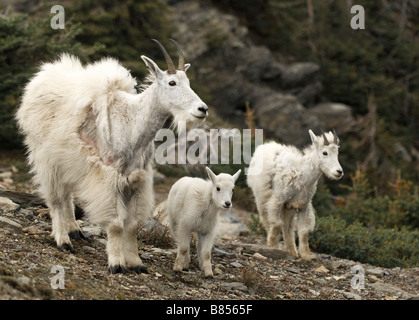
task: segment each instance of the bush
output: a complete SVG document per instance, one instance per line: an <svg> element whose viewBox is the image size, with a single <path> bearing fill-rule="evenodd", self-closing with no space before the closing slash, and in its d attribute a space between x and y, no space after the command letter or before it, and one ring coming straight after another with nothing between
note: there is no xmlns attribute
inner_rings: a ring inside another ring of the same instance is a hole
<svg viewBox="0 0 419 320"><path fill-rule="evenodd" d="M357 221L351 224L340 218L330 216L318 218L315 231L310 234L309 240L310 244L314 251L318 252L327 253L339 257L379 266L390 268L395 267L415 267L419 266L419 230L411 231L404 227L399 229L371 228L367 228Z"/></svg>
<svg viewBox="0 0 419 320"><path fill-rule="evenodd" d="M413 187L413 183L402 178L400 172L395 182L390 184L390 188L392 189L392 193L388 195L377 195L375 190L370 185L364 172L357 170L353 176L351 174L352 186L343 186L351 192L345 197L345 202L339 205L334 206L329 213L340 217L350 223L358 220L363 226L372 227L377 227L392 228L404 226L406 228L411 230L419 228L419 189L417 186Z"/></svg>

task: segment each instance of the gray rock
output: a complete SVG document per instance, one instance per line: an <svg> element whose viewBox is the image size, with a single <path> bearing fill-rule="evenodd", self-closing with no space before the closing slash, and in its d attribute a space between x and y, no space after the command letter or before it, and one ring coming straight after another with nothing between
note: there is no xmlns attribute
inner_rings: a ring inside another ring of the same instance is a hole
<svg viewBox="0 0 419 320"><path fill-rule="evenodd" d="M384 274L384 270L377 268L367 268L366 271L369 275L370 274L374 275L379 276Z"/></svg>
<svg viewBox="0 0 419 320"><path fill-rule="evenodd" d="M225 289L229 291L236 291L248 292L248 289L243 283L239 282L224 282L226 283L221 283L220 286Z"/></svg>
<svg viewBox="0 0 419 320"><path fill-rule="evenodd" d="M302 146L310 141L308 130L319 127L320 123L316 116L308 112L306 108L300 103L296 96L289 94L273 93L268 89L263 92L261 91L262 96L257 98L252 105L255 110L255 115L258 121L258 125L271 135L276 137L286 144L293 144L298 146Z"/></svg>
<svg viewBox="0 0 419 320"><path fill-rule="evenodd" d="M236 268L241 268L244 266L242 264L236 261L231 263L230 264L230 265Z"/></svg>
<svg viewBox="0 0 419 320"><path fill-rule="evenodd" d="M290 258L289 254L285 251L280 249L272 248L264 245L254 244L240 244L243 248L243 252L250 253L250 254L259 253L266 257L274 259L285 259Z"/></svg>
<svg viewBox="0 0 419 320"><path fill-rule="evenodd" d="M18 223L8 218L0 216L0 225L6 226L7 227L11 227L15 229L21 230L22 228L22 226Z"/></svg>
<svg viewBox="0 0 419 320"><path fill-rule="evenodd" d="M233 253L231 253L221 249L214 246L213 245L212 251L214 255L221 256L225 256L230 257L236 255Z"/></svg>
<svg viewBox="0 0 419 320"><path fill-rule="evenodd" d="M297 86L302 84L307 83L311 80L315 74L317 74L320 69L320 66L314 63L310 62L302 62L298 63L294 63L290 65L283 67L281 79L281 85L284 87L290 87Z"/></svg>
<svg viewBox="0 0 419 320"><path fill-rule="evenodd" d="M219 221L217 227L217 231L218 235L223 235L238 236L245 235L250 233L250 231L247 226L243 223L241 221L237 214L233 210L229 210L223 214L219 217Z"/></svg>
<svg viewBox="0 0 419 320"><path fill-rule="evenodd" d="M90 234L96 236L100 236L102 233L102 231L100 227L94 226L85 226L87 227L82 227L82 231Z"/></svg>
<svg viewBox="0 0 419 320"><path fill-rule="evenodd" d="M283 267L283 269L295 274L299 274L301 273L298 269L291 267Z"/></svg>
<svg viewBox="0 0 419 320"><path fill-rule="evenodd" d="M21 276L16 279L16 280L20 285L25 286L31 286L32 284L32 279L28 278L30 277L25 276Z"/></svg>
<svg viewBox="0 0 419 320"><path fill-rule="evenodd" d="M5 172L0 172L0 179L4 180L5 179L10 179L12 177L12 173L11 171L7 171Z"/></svg>
<svg viewBox="0 0 419 320"><path fill-rule="evenodd" d="M107 245L107 240L105 239L99 238L95 238L95 242L96 241L101 244L105 246Z"/></svg>
<svg viewBox="0 0 419 320"><path fill-rule="evenodd" d="M19 207L19 205L15 203L11 200L8 198L4 197L0 197L0 210L10 211L17 210Z"/></svg>
<svg viewBox="0 0 419 320"><path fill-rule="evenodd" d="M382 293L387 295L401 297L399 298L406 299L414 299L418 297L418 295L409 293L398 287L394 285L382 282L376 282L371 284L372 287L376 290Z"/></svg>
<svg viewBox="0 0 419 320"><path fill-rule="evenodd" d="M235 70L242 73L248 81L253 82L257 82L265 80L272 80L279 79L283 71L284 67L276 61L271 52L267 47L261 46L252 46L245 50L241 51L237 62L238 66Z"/></svg>
<svg viewBox="0 0 419 320"><path fill-rule="evenodd" d="M360 295L350 292L343 292L343 294L346 298L351 299L358 300L362 300L362 297Z"/></svg>
<svg viewBox="0 0 419 320"><path fill-rule="evenodd" d="M306 105L310 104L310 102L314 100L316 96L320 94L321 93L323 89L323 84L319 81L315 81L317 82L310 83L305 86L301 89L291 90L291 93L295 94L300 102L301 104Z"/></svg>
<svg viewBox="0 0 419 320"><path fill-rule="evenodd" d="M331 103L323 103L319 104L314 107L307 110L308 113L312 115L317 117L321 125L324 130L329 130L335 128L339 133L348 131L353 120L351 108L350 106L340 103Z"/></svg>
<svg viewBox="0 0 419 320"><path fill-rule="evenodd" d="M96 249L90 246L84 245L83 248L84 249L91 252L96 252Z"/></svg>

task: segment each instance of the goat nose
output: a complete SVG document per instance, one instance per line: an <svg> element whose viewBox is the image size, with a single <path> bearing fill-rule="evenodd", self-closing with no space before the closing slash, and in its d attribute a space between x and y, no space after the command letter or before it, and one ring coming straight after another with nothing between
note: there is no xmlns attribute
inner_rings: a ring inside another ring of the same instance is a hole
<svg viewBox="0 0 419 320"><path fill-rule="evenodd" d="M231 203L230 201L225 201L225 205L228 207L230 207Z"/></svg>
<svg viewBox="0 0 419 320"><path fill-rule="evenodd" d="M198 110L205 114L207 114L208 108L206 105L204 105L200 107L199 106Z"/></svg>
<svg viewBox="0 0 419 320"><path fill-rule="evenodd" d="M341 170L337 170L337 171L341 176L343 173L343 171Z"/></svg>

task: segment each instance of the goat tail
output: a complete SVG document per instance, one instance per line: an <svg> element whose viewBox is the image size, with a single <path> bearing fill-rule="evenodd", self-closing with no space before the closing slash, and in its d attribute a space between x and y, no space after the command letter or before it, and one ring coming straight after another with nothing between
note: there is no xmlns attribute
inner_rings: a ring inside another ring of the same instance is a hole
<svg viewBox="0 0 419 320"><path fill-rule="evenodd" d="M155 209L153 213L153 218L162 224L168 226L169 223L168 218L167 204L167 200L165 200L161 202L155 207Z"/></svg>

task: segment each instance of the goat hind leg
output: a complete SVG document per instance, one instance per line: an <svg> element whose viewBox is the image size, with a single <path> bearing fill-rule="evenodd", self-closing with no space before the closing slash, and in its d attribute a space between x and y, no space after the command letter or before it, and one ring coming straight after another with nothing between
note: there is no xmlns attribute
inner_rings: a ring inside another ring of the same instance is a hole
<svg viewBox="0 0 419 320"><path fill-rule="evenodd" d="M268 201L266 205L267 215L267 219L265 219L265 223L268 227L267 228L267 245L274 248L279 248L279 242L281 233L282 225L281 213L283 209L283 204L276 197L272 196Z"/></svg>
<svg viewBox="0 0 419 320"><path fill-rule="evenodd" d="M72 200L71 194L67 192L63 189L60 195L57 191L61 189L59 188L51 192L41 192L46 199L47 206L50 208L50 214L52 222L52 232L51 234L54 238L59 249L63 251L66 250L74 253L75 251L72 245L70 238L77 239L84 237L75 219L74 212L74 206Z"/></svg>
<svg viewBox="0 0 419 320"><path fill-rule="evenodd" d="M292 256L296 257L299 255L298 254L295 241L295 233L294 229L295 225L295 211L292 209L284 209L282 214L283 228L282 227L285 248L288 253Z"/></svg>
<svg viewBox="0 0 419 320"><path fill-rule="evenodd" d="M190 232L186 232L186 231L179 228L177 234L179 235L176 237L177 247L178 245L177 252L177 257L176 257L173 270L176 272L178 272L189 269L190 259Z"/></svg>

